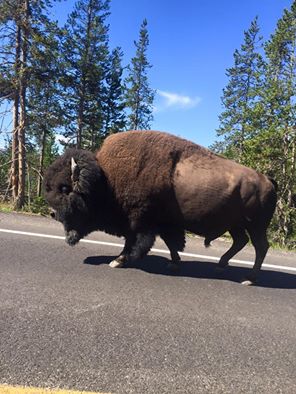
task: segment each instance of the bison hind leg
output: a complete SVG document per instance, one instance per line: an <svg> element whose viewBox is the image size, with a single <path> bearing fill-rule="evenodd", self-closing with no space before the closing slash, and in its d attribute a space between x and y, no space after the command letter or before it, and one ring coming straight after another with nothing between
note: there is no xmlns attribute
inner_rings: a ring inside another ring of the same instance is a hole
<svg viewBox="0 0 296 394"><path fill-rule="evenodd" d="M219 262L218 264L217 271L221 271L225 269L228 265L229 264L229 260L235 255L248 243L249 239L249 238L244 228L236 228L229 230L229 232L233 239L233 243L229 250L221 257Z"/></svg>
<svg viewBox="0 0 296 394"><path fill-rule="evenodd" d="M168 248L170 252L171 257L171 261L168 265L168 269L171 271L176 272L179 270L180 266L180 262L181 260L178 251L183 251L185 246L185 233L184 229L180 228L167 229L166 227L166 229L162 229L161 233L160 231L160 236L163 240Z"/></svg>
<svg viewBox="0 0 296 394"><path fill-rule="evenodd" d="M205 238L204 242L204 246L207 248L208 248L212 245L211 244L212 239L206 238Z"/></svg>
<svg viewBox="0 0 296 394"><path fill-rule="evenodd" d="M241 283L245 285L251 285L256 283L262 264L269 248L269 244L267 239L266 228L255 227L253 228L248 228L248 232L250 236L253 245L255 249L255 262L253 267L251 271L247 276Z"/></svg>

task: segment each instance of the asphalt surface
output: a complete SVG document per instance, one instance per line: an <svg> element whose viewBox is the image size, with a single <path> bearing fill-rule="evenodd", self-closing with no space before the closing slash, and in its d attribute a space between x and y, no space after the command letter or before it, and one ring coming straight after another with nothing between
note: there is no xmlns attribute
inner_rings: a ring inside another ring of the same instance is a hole
<svg viewBox="0 0 296 394"><path fill-rule="evenodd" d="M183 257L182 269L178 275L172 275L166 270L167 255L152 253L142 261L123 269L112 269L107 265L120 251L119 247L105 244L80 243L72 249L63 240L1 231L1 229L59 236L63 234L61 226L50 219L23 215L0 213L0 384L21 385L123 393L296 393L296 253L270 251L265 263L284 267L263 270L258 286L247 287L240 284L240 279L251 269L246 266L233 266L220 276L215 272L215 262L203 258ZM210 249L203 249L201 240L189 238L186 253L220 256L230 245L222 241L216 241ZM122 240L96 232L89 239L119 244ZM253 249L248 247L236 258L252 261ZM158 241L156 248L165 248Z"/></svg>

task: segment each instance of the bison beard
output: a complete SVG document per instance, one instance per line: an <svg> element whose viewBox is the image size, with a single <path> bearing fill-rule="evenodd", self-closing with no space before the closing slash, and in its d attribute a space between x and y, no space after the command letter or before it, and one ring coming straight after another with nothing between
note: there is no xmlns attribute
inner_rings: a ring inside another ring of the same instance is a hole
<svg viewBox="0 0 296 394"><path fill-rule="evenodd" d="M125 245L120 255L110 263L110 267L121 267L130 261L142 258L150 251L157 234L163 239L170 251L172 260L170 267L174 269L178 267L180 259L178 252L185 248L185 229L205 237L205 245L209 246L211 241L229 231L233 239L233 245L221 258L218 265L220 269L225 268L232 257L248 243L249 235L256 252L255 265L244 283L251 284L255 282L268 249L266 232L275 209L276 201L276 182L253 170L221 157L198 145L165 133L150 131L130 131L113 135L107 138L96 155L86 151L70 149L50 166L45 177L45 195L56 219L63 223L68 244L74 245L83 237L95 230L101 230L114 235L125 237Z"/></svg>

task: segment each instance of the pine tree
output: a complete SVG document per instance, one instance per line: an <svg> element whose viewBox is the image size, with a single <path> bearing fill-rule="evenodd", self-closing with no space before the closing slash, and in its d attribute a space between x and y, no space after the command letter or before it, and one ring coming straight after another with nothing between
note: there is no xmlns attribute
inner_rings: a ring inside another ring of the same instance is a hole
<svg viewBox="0 0 296 394"><path fill-rule="evenodd" d="M112 51L110 56L109 61L108 69L106 77L106 81L107 87L106 92L105 111L104 109L105 117L105 130L104 137L112 133L121 131L125 129L126 122L126 118L124 110L125 109L124 92L124 87L122 81L123 68L121 64L123 54L119 46Z"/></svg>
<svg viewBox="0 0 296 394"><path fill-rule="evenodd" d="M247 106L241 105L243 94L242 86L250 86L245 81L253 81L249 78L241 78L240 70L245 68L239 68L240 62L236 62L235 68L231 69L231 82L224 91L223 100L226 110L221 116L221 125L218 133L225 136L225 140L216 144L216 148L237 160L271 176L277 180L279 185L277 209L273 225L274 239L284 245L295 244L296 230L296 105L295 97L296 87L296 1L294 1L290 10L284 10L282 18L278 21L276 29L268 42L264 45L265 57L264 63L254 52L255 68L256 72L251 75L254 81L250 85L251 89L246 102ZM236 58L241 54L237 52Z"/></svg>
<svg viewBox="0 0 296 394"><path fill-rule="evenodd" d="M26 167L26 145L27 117L27 99L28 87L34 71L30 65L31 59L31 50L35 33L39 31L47 19L46 15L47 7L50 7L52 2L25 0L12 0L12 1L0 3L0 34L2 34L1 41L2 45L0 50L2 63L1 68L1 86L6 86L7 99L13 101L13 127L11 149L11 156L10 185L12 189L12 196L15 208L22 208L25 203Z"/></svg>
<svg viewBox="0 0 296 394"><path fill-rule="evenodd" d="M6 148L0 148L0 195L2 196L2 200L5 201L7 200L8 191L9 191L7 187L7 178L9 171L10 156L11 152L11 148L8 146L4 147Z"/></svg>
<svg viewBox="0 0 296 394"><path fill-rule="evenodd" d="M259 35L259 25L258 27L257 16L252 22L250 28L244 32L244 42L239 50L234 51L234 66L228 69L226 73L229 79L229 83L223 91L222 103L224 110L220 116L220 125L216 135L224 137L224 149L230 157L235 157L238 161L243 162L246 155L245 147L245 143L247 139L251 138L255 130L260 126L256 120L258 118L258 113L262 110L258 102L258 98L262 85L262 81L264 66L263 58L257 50L260 45L262 39ZM221 141L219 145L221 149Z"/></svg>
<svg viewBox="0 0 296 394"><path fill-rule="evenodd" d="M296 105L295 97L296 87L296 1L294 1L290 10L284 10L283 16L278 22L275 32L265 46L265 50L267 61L266 75L264 89L262 95L262 102L264 109L263 123L264 127L261 133L254 142L256 155L255 159L261 158L261 167L273 175L279 182L278 223L278 231L281 243L286 243L288 239L296 235L296 208L294 199L296 194Z"/></svg>
<svg viewBox="0 0 296 394"><path fill-rule="evenodd" d="M64 97L65 112L67 115L67 124L65 132L65 136L78 148L84 147L94 149L101 137L103 130L103 104L105 99L106 89L104 85L106 70L106 65L108 58L108 26L104 23L109 13L109 0L79 0L75 5L75 9L70 15L64 30L65 34L63 41L64 65L64 71L63 84L66 90Z"/></svg>
<svg viewBox="0 0 296 394"><path fill-rule="evenodd" d="M149 129L153 118L152 111L153 113L153 104L155 93L149 86L148 82L147 71L151 66L147 58L147 51L149 43L149 39L147 27L147 20L145 19L142 24L140 30L140 37L138 42L135 42L136 50L136 55L131 59L131 64L128 68L129 75L126 80L127 89L126 96L126 105L130 112L128 116L128 127L135 130L142 129Z"/></svg>
<svg viewBox="0 0 296 394"><path fill-rule="evenodd" d="M43 31L36 31L32 34L34 39L32 43L30 67L35 71L31 73L30 83L28 90L28 122L27 133L36 145L39 158L37 169L38 174L37 189L37 196L41 197L45 158L48 146L52 146L52 142L56 129L63 124L63 119L60 101L61 97L61 91L59 83L59 48L58 39L59 31L56 25L51 22L47 22Z"/></svg>
<svg viewBox="0 0 296 394"><path fill-rule="evenodd" d="M1 60L5 60L5 66L1 69L2 77L2 83L9 87L9 97L13 102L13 127L12 150L12 161L10 179L14 204L16 208L20 208L24 205L25 199L25 168L26 164L25 155L25 138L26 116L26 93L28 78L28 47L30 36L32 11L30 1L28 0L5 2L0 3L1 25L1 29L4 33L3 47L0 49L3 55Z"/></svg>
<svg viewBox="0 0 296 394"><path fill-rule="evenodd" d="M0 99L2 104L4 100L13 100L14 89L13 78L13 67L15 60L15 26L13 22L16 19L17 15L16 9L17 5L17 0L9 2L0 1Z"/></svg>

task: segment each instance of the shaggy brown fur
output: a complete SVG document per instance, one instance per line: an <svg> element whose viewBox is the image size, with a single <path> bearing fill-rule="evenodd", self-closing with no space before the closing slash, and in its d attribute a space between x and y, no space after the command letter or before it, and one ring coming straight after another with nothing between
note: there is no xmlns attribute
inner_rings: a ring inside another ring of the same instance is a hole
<svg viewBox="0 0 296 394"><path fill-rule="evenodd" d="M115 264L121 265L133 259L139 258L149 252L157 234L163 238L171 252L173 263L179 262L178 251L183 250L185 243L184 231L188 230L205 237L205 245L225 232L230 231L234 241L233 246L221 258L219 266L224 267L233 256L247 243L249 234L256 251L255 265L249 278L251 282L255 280L268 248L266 231L274 211L276 202L275 182L253 170L221 157L198 145L168 134L154 131L131 131L112 135L106 139L95 158L90 153L79 151L69 151L50 168L46 176L47 198L50 204L55 208L58 219L64 223L68 242L72 245L95 228L126 237L125 247ZM71 181L71 157L73 156L77 165ZM62 184L68 185L68 193L61 193Z"/></svg>

